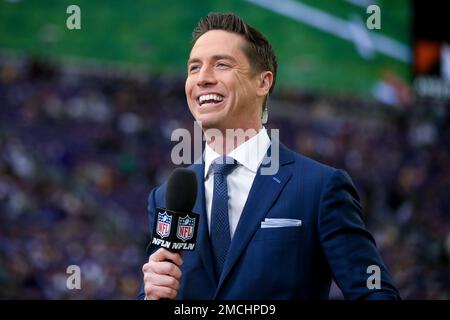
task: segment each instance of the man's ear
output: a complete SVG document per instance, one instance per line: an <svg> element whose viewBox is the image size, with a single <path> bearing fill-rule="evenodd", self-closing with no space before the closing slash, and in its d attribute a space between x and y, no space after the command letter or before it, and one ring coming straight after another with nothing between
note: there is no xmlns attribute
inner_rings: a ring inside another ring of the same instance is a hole
<svg viewBox="0 0 450 320"><path fill-rule="evenodd" d="M260 74L259 85L256 92L258 97L259 96L266 96L269 92L270 88L272 87L273 81L273 73L270 71L265 71Z"/></svg>

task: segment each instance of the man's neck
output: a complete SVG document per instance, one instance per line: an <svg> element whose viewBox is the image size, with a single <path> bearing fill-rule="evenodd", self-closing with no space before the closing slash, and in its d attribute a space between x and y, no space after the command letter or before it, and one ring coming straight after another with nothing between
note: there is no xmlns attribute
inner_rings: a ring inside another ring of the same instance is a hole
<svg viewBox="0 0 450 320"><path fill-rule="evenodd" d="M217 153L223 155L229 154L232 151L259 133L263 128L261 124L259 128L238 129L234 129L218 130L219 129L211 130L204 130L206 141L209 147L213 149Z"/></svg>

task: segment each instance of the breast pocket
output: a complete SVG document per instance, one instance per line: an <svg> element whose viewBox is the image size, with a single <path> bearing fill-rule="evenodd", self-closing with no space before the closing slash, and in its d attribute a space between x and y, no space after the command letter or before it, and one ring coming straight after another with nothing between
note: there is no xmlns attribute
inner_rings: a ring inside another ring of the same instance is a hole
<svg viewBox="0 0 450 320"><path fill-rule="evenodd" d="M266 228L262 228L258 229L253 238L253 241L278 241L282 242L298 240L302 235L302 226L287 226L289 227Z"/></svg>

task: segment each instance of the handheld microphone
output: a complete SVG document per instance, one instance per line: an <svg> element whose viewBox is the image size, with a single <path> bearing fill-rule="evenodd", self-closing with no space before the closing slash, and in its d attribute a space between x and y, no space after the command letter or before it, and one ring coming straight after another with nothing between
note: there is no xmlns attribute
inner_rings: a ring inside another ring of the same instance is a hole
<svg viewBox="0 0 450 320"><path fill-rule="evenodd" d="M197 196L197 181L195 172L184 168L176 168L171 174L168 180L165 200L166 204L166 208L156 208L154 225L151 244L174 251L182 250L191 251L195 249L197 233L199 222L199 214L192 212Z"/></svg>

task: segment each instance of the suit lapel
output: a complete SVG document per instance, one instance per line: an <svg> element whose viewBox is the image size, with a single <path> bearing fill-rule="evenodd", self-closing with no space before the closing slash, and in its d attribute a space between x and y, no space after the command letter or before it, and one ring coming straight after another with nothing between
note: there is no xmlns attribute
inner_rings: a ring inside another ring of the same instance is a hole
<svg viewBox="0 0 450 320"><path fill-rule="evenodd" d="M260 167L256 175L234 235L230 247L229 251L219 283L216 293L216 297L224 281L229 274L232 268L254 234L260 226L260 224L270 208L276 200L285 185L289 180L292 174L285 165L294 161L291 153L280 142L280 166L278 172L274 175L261 175Z"/></svg>
<svg viewBox="0 0 450 320"><path fill-rule="evenodd" d="M198 190L196 202L194 206L193 212L200 214L200 223L198 232L197 247L206 270L213 284L217 284L217 281L213 267L213 261L210 244L208 227L206 211L205 201L204 172L204 161L202 164L198 164L191 166L192 170L196 173L197 178Z"/></svg>

